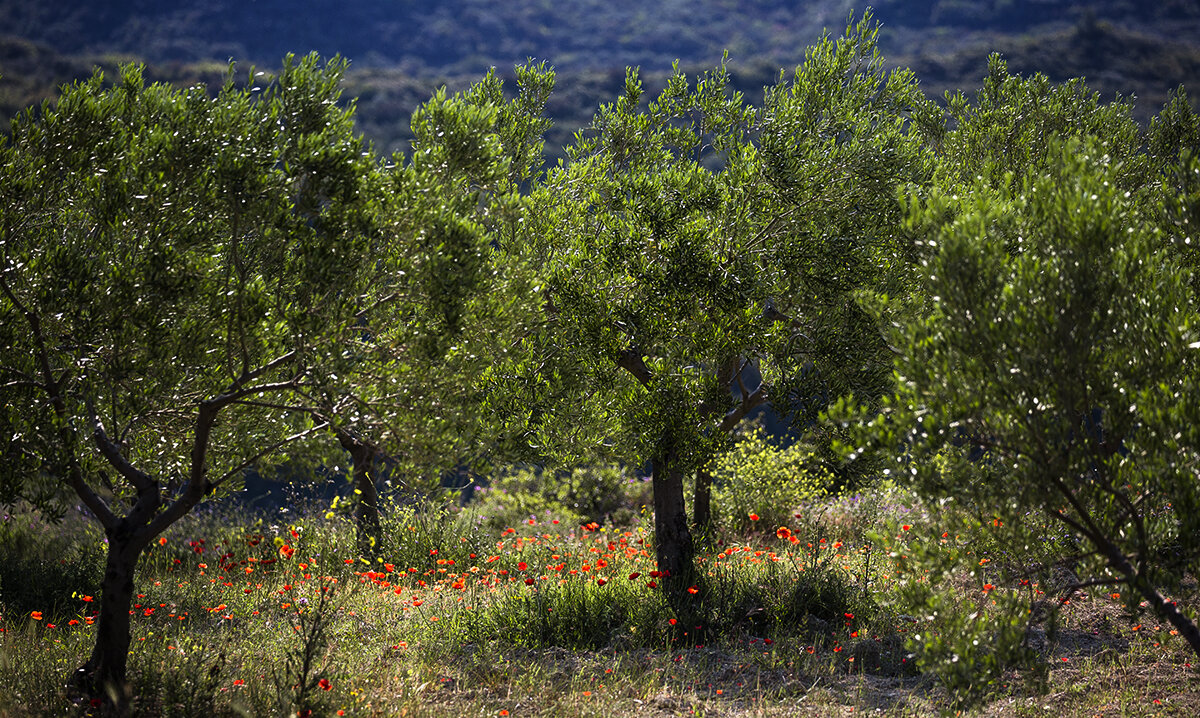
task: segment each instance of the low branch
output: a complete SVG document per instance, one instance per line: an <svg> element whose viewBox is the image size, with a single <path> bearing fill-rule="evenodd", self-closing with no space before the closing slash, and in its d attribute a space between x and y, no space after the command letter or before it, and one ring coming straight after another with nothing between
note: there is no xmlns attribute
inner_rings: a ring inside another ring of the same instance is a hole
<svg viewBox="0 0 1200 718"><path fill-rule="evenodd" d="M649 387L652 379L652 375L643 358L642 353L636 346L622 351L618 357L617 366L626 370L640 383L645 387Z"/></svg>
<svg viewBox="0 0 1200 718"><path fill-rule="evenodd" d="M2 272L0 272L0 290L23 315L33 336L35 357L43 380L41 386L48 395L55 414L60 423L59 433L65 449L70 450L73 457L67 473L68 482L84 504L97 518L106 529L116 528L119 520L106 503L83 479L78 460L74 455L75 436L71 427L65 400L62 395L60 380L56 379L49 360L49 354L38 315L26 307L15 295ZM60 379L64 382L70 373L64 372Z"/></svg>
<svg viewBox="0 0 1200 718"><path fill-rule="evenodd" d="M749 412L766 402L770 396L765 382L760 382L759 386L749 394L743 394L742 401L726 414L719 427L721 432L730 433Z"/></svg>
<svg viewBox="0 0 1200 718"><path fill-rule="evenodd" d="M1080 589L1097 586L1116 586L1127 585L1130 583L1129 579L1121 578L1110 578L1108 579L1092 579L1087 581L1077 582L1063 588L1058 592L1060 596L1060 603L1066 600L1072 594Z"/></svg>
<svg viewBox="0 0 1200 718"><path fill-rule="evenodd" d="M93 422L93 438L100 452L112 467L140 493L144 491L154 490L156 483L152 478L132 465L122 453L117 445L107 434L101 421L90 400L86 403Z"/></svg>
<svg viewBox="0 0 1200 718"><path fill-rule="evenodd" d="M106 530L115 528L119 522L118 518L111 510L103 499L97 494L92 489L83 479L80 471L77 465L70 470L68 477L68 482L84 504L97 518L101 524Z"/></svg>

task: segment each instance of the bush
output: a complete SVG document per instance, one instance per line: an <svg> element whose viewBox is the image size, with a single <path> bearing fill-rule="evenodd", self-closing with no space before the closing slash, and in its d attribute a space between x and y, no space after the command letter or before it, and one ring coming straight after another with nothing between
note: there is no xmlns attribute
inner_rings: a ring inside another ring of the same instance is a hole
<svg viewBox="0 0 1200 718"><path fill-rule="evenodd" d="M722 525L734 531L746 531L756 525L774 528L791 523L797 509L826 495L833 479L809 447L800 443L784 448L778 448L770 443L761 428L755 427L738 439L732 447L713 462L711 471L714 489L714 506L720 507L725 515ZM753 513L758 519L750 519Z"/></svg>
<svg viewBox="0 0 1200 718"><path fill-rule="evenodd" d="M562 526L573 527L592 522L606 525L627 526L637 522L641 508L649 502L648 482L617 465L601 465L576 468L568 472L555 472L525 468L512 470L493 478L490 485L477 490L478 502L473 507L488 527L500 530L525 523L531 519L539 522L557 520Z"/></svg>

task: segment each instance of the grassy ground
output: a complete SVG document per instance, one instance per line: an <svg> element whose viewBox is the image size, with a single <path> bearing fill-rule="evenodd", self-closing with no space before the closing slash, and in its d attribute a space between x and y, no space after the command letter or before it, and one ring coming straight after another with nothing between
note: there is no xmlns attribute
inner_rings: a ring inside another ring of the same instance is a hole
<svg viewBox="0 0 1200 718"><path fill-rule="evenodd" d="M1058 612L1058 631L1048 637L1040 620L1029 628L1025 641L1036 657L1033 669L1006 669L976 703L955 703L956 685L932 670L922 670L911 636L951 628L899 601L904 587L925 578L904 573L899 562L930 519L894 493L809 505L783 530L773 525L739 536L722 535L701 555L695 598L708 625L686 625L671 611L655 576L647 523L625 527L568 525L545 513L500 529L474 512L398 509L388 514L385 544L371 564L355 556L350 523L319 511L257 519L223 511L187 519L145 554L139 578L131 666L139 713L147 715L397 715L521 716L621 715L934 715L1200 715L1200 681L1186 644L1147 614L1131 610L1109 592L1073 593ZM87 715L92 708L63 691L68 674L85 659L94 636L90 621L103 553L103 536L80 516L50 527L32 515L15 514L0 524L0 715ZM985 616L1000 593L1025 591L1039 607L1058 594L1039 585L983 588L988 573L964 574L938 588ZM940 542L961 551L977 538L945 534Z"/></svg>

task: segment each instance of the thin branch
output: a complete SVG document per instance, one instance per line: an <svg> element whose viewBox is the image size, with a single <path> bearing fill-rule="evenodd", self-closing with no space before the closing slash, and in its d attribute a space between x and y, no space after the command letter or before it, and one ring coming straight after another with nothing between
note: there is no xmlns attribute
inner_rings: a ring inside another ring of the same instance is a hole
<svg viewBox="0 0 1200 718"><path fill-rule="evenodd" d="M223 395L229 395L238 392L242 386L249 382L254 380L266 373L271 371L295 359L298 355L297 350L292 350L263 365L252 371L245 371L233 382L229 386L223 393Z"/></svg>
<svg viewBox="0 0 1200 718"><path fill-rule="evenodd" d="M92 403L89 398L87 405L89 412L92 416L93 427L93 438L100 452L115 470L140 492L151 490L157 483L149 476L132 465L121 453L119 448L106 433L100 418L97 414Z"/></svg>
<svg viewBox="0 0 1200 718"><path fill-rule="evenodd" d="M291 405L260 401L242 399L230 403L238 405L274 409L287 412L293 412L314 413L318 411L315 407L295 405Z"/></svg>
<svg viewBox="0 0 1200 718"><path fill-rule="evenodd" d="M237 474L252 465L260 459L276 451L282 447L317 431L323 430L330 425L327 421L287 437L255 454L244 461L215 480L209 482L209 487L214 488L218 487Z"/></svg>
<svg viewBox="0 0 1200 718"><path fill-rule="evenodd" d="M376 308L382 305L390 302L400 297L399 292L393 292L380 298L368 306L358 311L354 316L355 320L359 321Z"/></svg>

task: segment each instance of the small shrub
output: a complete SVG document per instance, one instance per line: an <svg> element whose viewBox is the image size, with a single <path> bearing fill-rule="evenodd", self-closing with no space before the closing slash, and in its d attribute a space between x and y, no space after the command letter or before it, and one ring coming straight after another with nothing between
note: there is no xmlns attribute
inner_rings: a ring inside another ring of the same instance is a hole
<svg viewBox="0 0 1200 718"><path fill-rule="evenodd" d="M722 523L729 529L739 532L766 527L773 530L792 521L797 508L826 495L833 479L809 448L799 443L786 448L779 448L771 444L761 429L756 427L739 438L730 450L719 456L713 463L711 471L714 489L714 505L722 514Z"/></svg>
<svg viewBox="0 0 1200 718"><path fill-rule="evenodd" d="M648 482L617 465L598 465L557 472L524 468L511 470L492 479L490 485L477 490L478 500L474 507L489 528L500 530L525 523L531 519L537 521L558 520L561 525L576 526L592 522L605 525L626 526L637 522L641 508L651 502Z"/></svg>

